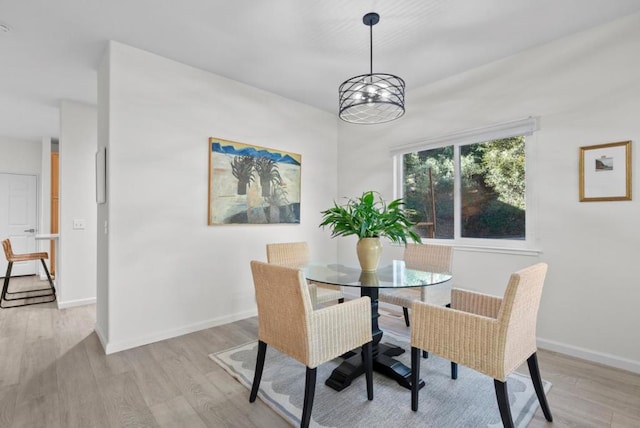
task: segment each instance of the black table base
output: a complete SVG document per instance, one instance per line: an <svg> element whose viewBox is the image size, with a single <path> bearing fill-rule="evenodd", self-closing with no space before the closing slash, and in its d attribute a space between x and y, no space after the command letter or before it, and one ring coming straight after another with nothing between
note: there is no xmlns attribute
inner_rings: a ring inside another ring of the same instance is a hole
<svg viewBox="0 0 640 428"><path fill-rule="evenodd" d="M402 386L408 389L411 389L410 379L411 369L399 361L391 357L400 355L406 351L399 347L386 344L377 344L374 348L373 365L373 370L383 374L395 380ZM364 368L361 353L356 353L343 361L332 373L330 377L325 381L326 385L337 391L340 391L349 386L353 380L364 373ZM424 381L420 380L420 389L425 385Z"/></svg>
<svg viewBox="0 0 640 428"><path fill-rule="evenodd" d="M382 343L383 331L379 328L378 321L380 315L378 309L378 285L375 281L369 285L361 272L360 281L361 296L369 297L371 302L371 322L373 347L373 370L394 379L403 387L411 390L411 369L393 357L403 354L405 350L400 347ZM354 351L343 354L344 361L336 368L325 382L326 385L337 391L341 391L350 385L353 380L364 373L364 366L361 352L354 350ZM419 380L419 389L425 385L424 380ZM310 278L316 281L318 279Z"/></svg>

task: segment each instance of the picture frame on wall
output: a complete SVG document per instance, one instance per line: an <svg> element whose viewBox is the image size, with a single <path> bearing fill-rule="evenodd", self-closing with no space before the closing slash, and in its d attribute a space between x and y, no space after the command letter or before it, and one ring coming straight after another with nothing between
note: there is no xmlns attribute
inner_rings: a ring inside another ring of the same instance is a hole
<svg viewBox="0 0 640 428"><path fill-rule="evenodd" d="M301 154L211 137L209 141L209 172L208 225L251 224L300 224L301 177Z"/></svg>
<svg viewBox="0 0 640 428"><path fill-rule="evenodd" d="M579 197L581 202L604 201L623 201L632 199L631 140L611 143L580 147L579 175Z"/></svg>

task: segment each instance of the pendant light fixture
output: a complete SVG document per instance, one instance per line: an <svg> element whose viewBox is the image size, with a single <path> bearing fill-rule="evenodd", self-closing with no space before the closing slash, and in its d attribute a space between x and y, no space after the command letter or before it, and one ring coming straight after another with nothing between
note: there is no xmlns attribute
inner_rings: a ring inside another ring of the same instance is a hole
<svg viewBox="0 0 640 428"><path fill-rule="evenodd" d="M339 88L339 117L344 121L357 124L372 124L388 122L401 117L405 112L405 83L403 79L395 75L379 73L373 73L373 50L372 27L379 22L380 17L377 13L371 12L363 16L363 23L370 27L370 73L356 76L349 79L342 83Z"/></svg>

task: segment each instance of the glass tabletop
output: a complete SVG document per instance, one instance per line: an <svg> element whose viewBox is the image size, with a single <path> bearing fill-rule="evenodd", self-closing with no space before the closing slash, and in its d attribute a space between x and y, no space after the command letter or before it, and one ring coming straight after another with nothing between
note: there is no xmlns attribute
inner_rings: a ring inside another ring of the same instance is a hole
<svg viewBox="0 0 640 428"><path fill-rule="evenodd" d="M451 279L451 273L430 272L406 268L404 260L393 260L390 264L384 265L374 272L364 272L359 268L348 266L338 263L311 262L304 267L304 273L307 280L319 283L364 288L394 288L423 287L442 283Z"/></svg>

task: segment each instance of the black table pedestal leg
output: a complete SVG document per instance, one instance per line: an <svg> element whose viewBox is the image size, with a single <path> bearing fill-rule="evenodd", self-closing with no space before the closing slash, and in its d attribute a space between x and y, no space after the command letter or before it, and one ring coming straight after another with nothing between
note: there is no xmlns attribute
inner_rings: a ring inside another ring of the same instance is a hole
<svg viewBox="0 0 640 428"><path fill-rule="evenodd" d="M405 350L399 347L380 343L383 333L379 328L378 323L379 314L378 311L378 289L374 287L369 288L363 287L361 290L362 296L367 296L371 297L372 315L373 359L373 370L383 374L395 380L403 387L410 389L411 385L410 379L411 375L411 369L402 363L392 358L405 352ZM338 392L349 386L353 380L364 373L364 367L361 353L357 352L356 354L346 359L333 371L331 375L324 383ZM424 387L424 381L420 380L419 388Z"/></svg>

